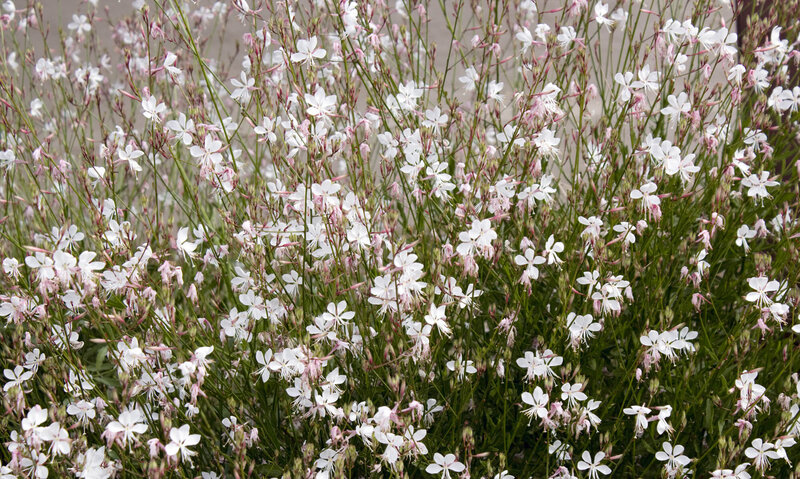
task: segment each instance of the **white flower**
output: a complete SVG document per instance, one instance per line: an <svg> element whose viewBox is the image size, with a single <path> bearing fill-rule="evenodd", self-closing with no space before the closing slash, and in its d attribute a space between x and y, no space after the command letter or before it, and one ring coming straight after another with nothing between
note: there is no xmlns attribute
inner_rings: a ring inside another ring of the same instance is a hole
<svg viewBox="0 0 800 479"><path fill-rule="evenodd" d="M463 360L463 359L460 353L456 360L447 361L446 366L449 370L457 373L458 379L460 381L464 379L465 374L473 374L477 372L477 370L474 366L472 360Z"/></svg>
<svg viewBox="0 0 800 479"><path fill-rule="evenodd" d="M325 49L319 48L317 46L318 41L316 36L313 36L309 39L300 39L297 43L297 52L291 55L291 61L296 63L300 62L313 65L317 59L321 59L325 57L327 53Z"/></svg>
<svg viewBox="0 0 800 479"><path fill-rule="evenodd" d="M34 477L37 479L47 479L49 475L49 472L46 465L48 461L49 457L42 452L31 451L30 458L24 455L19 461L19 466L28 472L28 477Z"/></svg>
<svg viewBox="0 0 800 479"><path fill-rule="evenodd" d="M761 438L757 438L752 441L751 446L745 450L745 456L752 460L755 468L762 472L770 467L769 460L780 458L779 454L774 449L774 444L768 442L764 442Z"/></svg>
<svg viewBox="0 0 800 479"><path fill-rule="evenodd" d="M595 336L593 335L602 329L602 325L598 322L594 322L593 318L591 314L581 315L577 315L573 312L569 312L566 322L570 335L569 341L575 349Z"/></svg>
<svg viewBox="0 0 800 479"><path fill-rule="evenodd" d="M188 241L189 229L188 227L183 227L178 231L176 241L176 245L180 253L185 256L193 257L194 253L198 246L198 244L194 242Z"/></svg>
<svg viewBox="0 0 800 479"><path fill-rule="evenodd" d="M676 121L681 114L688 114L691 110L692 106L688 99L687 93L681 92L677 97L674 95L669 95L667 99L668 106L661 109L662 114L670 117L671 121Z"/></svg>
<svg viewBox="0 0 800 479"><path fill-rule="evenodd" d="M87 173L89 177L93 180L93 186L102 180L103 180L106 172L105 168L101 166L92 166L87 169Z"/></svg>
<svg viewBox="0 0 800 479"><path fill-rule="evenodd" d="M516 255L514 261L517 265L526 267L521 281L525 283L530 279L537 280L539 277L539 270L537 266L546 262L545 258L541 256L537 256L534 249L528 248L524 251L524 255Z"/></svg>
<svg viewBox="0 0 800 479"><path fill-rule="evenodd" d="M180 68L176 67L175 65L178 59L177 55L175 53L168 51L165 55L163 65L170 75L174 76L176 79L180 79L183 72Z"/></svg>
<svg viewBox="0 0 800 479"><path fill-rule="evenodd" d="M34 435L40 433L45 428L39 427L48 419L48 410L43 408L37 404L31 408L26 416L21 422L22 431L26 432L31 431Z"/></svg>
<svg viewBox="0 0 800 479"><path fill-rule="evenodd" d="M601 463L605 457L605 452L600 452L596 453L593 460L589 451L583 451L581 458L582 460L578 462L577 467L580 471L588 470L590 479L598 479L599 475L608 475L612 472L609 467Z"/></svg>
<svg viewBox="0 0 800 479"><path fill-rule="evenodd" d="M232 78L231 82L235 88L230 95L232 99L242 104L247 104L251 97L250 91L254 88L255 78L247 78L246 72L242 71L240 75L240 79Z"/></svg>
<svg viewBox="0 0 800 479"><path fill-rule="evenodd" d="M575 407L579 401L583 401L588 398L586 394L582 392L583 387L583 383L578 383L572 384L568 383L564 383L561 388L562 393L561 396L562 401L567 401L569 407Z"/></svg>
<svg viewBox="0 0 800 479"><path fill-rule="evenodd" d="M560 440L556 439L548 448L548 453L556 455L557 460L562 462L571 460L571 455L569 451L569 445L564 443Z"/></svg>
<svg viewBox="0 0 800 479"><path fill-rule="evenodd" d="M490 219L479 220L475 219L472 223L470 230L459 233L460 243L456 250L462 256L469 256L477 252L486 252L492 250L492 243L497 237L497 233L493 230Z"/></svg>
<svg viewBox="0 0 800 479"><path fill-rule="evenodd" d="M307 106L306 110L307 114L314 117L318 116L325 117L329 117L334 114L337 104L337 99L335 95L327 95L323 88L318 87L313 95L306 94L305 99Z"/></svg>
<svg viewBox="0 0 800 479"><path fill-rule="evenodd" d="M588 218L582 217L584 216L579 216L577 221L581 224L585 226L585 227L581 234L582 237L588 237L592 241L596 240L601 236L603 225L603 221L595 216L591 216Z"/></svg>
<svg viewBox="0 0 800 479"><path fill-rule="evenodd" d="M530 418L529 423L530 425L530 420L535 416L544 419L548 414L548 407L549 397L538 385L534 390L533 394L526 392L522 392L522 401L531 407L523 410L523 413Z"/></svg>
<svg viewBox="0 0 800 479"><path fill-rule="evenodd" d="M179 453L181 460L186 460L191 463L191 457L197 454L196 452L188 449L188 447L193 446L199 443L201 438L200 434L190 434L190 426L187 423L179 428L172 427L169 434L171 441L165 448L167 455L171 457L176 457Z"/></svg>
<svg viewBox="0 0 800 479"><path fill-rule="evenodd" d="M504 87L504 83L491 80L487 86L487 90L486 99L494 101L502 105L504 101L504 97L501 93Z"/></svg>
<svg viewBox="0 0 800 479"><path fill-rule="evenodd" d="M476 84L480 79L477 72L474 67L471 66L465 70L464 75L458 79L464 86L466 91L469 92L475 90Z"/></svg>
<svg viewBox="0 0 800 479"><path fill-rule="evenodd" d="M91 23L89 23L86 15L82 15L72 14L72 22L68 25L68 29L75 31L78 36L82 36L84 33L88 33L91 29Z"/></svg>
<svg viewBox="0 0 800 479"><path fill-rule="evenodd" d="M79 401L68 405L66 410L67 414L76 417L79 422L85 426L90 419L94 419L96 417L96 413L94 404L88 401L82 399Z"/></svg>
<svg viewBox="0 0 800 479"><path fill-rule="evenodd" d="M5 168L6 171L10 170L12 166L13 167L17 160L17 156L14 150L4 150L0 152L0 167Z"/></svg>
<svg viewBox="0 0 800 479"><path fill-rule="evenodd" d="M513 145L516 147L523 147L525 144L525 140L518 132L518 127L513 124L514 123L510 123L505 125L502 132L498 132L495 136L498 142L504 145L509 143L513 141Z"/></svg>
<svg viewBox="0 0 800 479"><path fill-rule="evenodd" d="M522 43L522 49L521 53L525 54L534 42L533 36L527 27L523 27L515 36L516 39Z"/></svg>
<svg viewBox="0 0 800 479"><path fill-rule="evenodd" d="M80 472L76 473L77 477L85 479L109 479L114 472L114 468L111 464L105 466L102 464L107 463L105 455L105 446L98 448L90 448L84 453L79 456L78 462L82 464L83 468Z"/></svg>
<svg viewBox="0 0 800 479"><path fill-rule="evenodd" d="M167 110L166 105L162 102L159 104L154 96L144 96L141 102L142 112L144 117L157 123L161 121L160 116Z"/></svg>
<svg viewBox="0 0 800 479"><path fill-rule="evenodd" d="M555 137L554 132L548 128L545 128L534 136L533 143L537 148L538 152L545 157L558 158L559 154L558 146L560 143L560 138Z"/></svg>
<svg viewBox="0 0 800 479"><path fill-rule="evenodd" d="M125 410L120 414L117 421L113 421L106 426L106 431L112 435L120 437L123 446L128 445L128 442L135 442L138 434L142 434L146 432L148 428L147 424L143 422L144 418L143 413L137 408Z"/></svg>
<svg viewBox="0 0 800 479"><path fill-rule="evenodd" d="M629 223L625 221L623 221L613 227L613 231L620 233L619 238L623 240L625 244L632 244L636 242L636 237L635 233L637 230L636 226Z"/></svg>
<svg viewBox="0 0 800 479"><path fill-rule="evenodd" d="M633 72L625 72L624 74L620 73L616 73L614 77L614 81L620 85L621 89L619 93L619 100L623 103L629 101L632 95L632 87L631 83L633 79Z"/></svg>
<svg viewBox="0 0 800 479"><path fill-rule="evenodd" d="M750 302L754 302L759 307L769 306L772 302L768 295L770 293L777 291L779 287L779 282L775 280L770 280L764 276L757 277L752 277L748 279L748 283L751 288L755 290L749 293L745 296L745 299Z"/></svg>
<svg viewBox="0 0 800 479"><path fill-rule="evenodd" d="M728 72L727 79L729 81L736 84L737 86L741 85L743 75L747 71L745 67L741 64L737 64L732 66Z"/></svg>
<svg viewBox="0 0 800 479"><path fill-rule="evenodd" d="M562 26L559 33L556 38L561 47L565 49L569 48L571 44L577 37L575 29L571 26Z"/></svg>
<svg viewBox="0 0 800 479"><path fill-rule="evenodd" d="M442 113L438 106L431 109L425 110L425 118L422 122L422 127L430 128L436 131L446 125L449 118L447 114Z"/></svg>
<svg viewBox="0 0 800 479"><path fill-rule="evenodd" d="M612 25L613 27L613 21L605 17L607 16L609 8L608 5L602 2L598 2L594 7L594 18L598 25L605 25L609 30Z"/></svg>
<svg viewBox="0 0 800 479"><path fill-rule="evenodd" d="M551 29L549 25L545 23L541 23L536 26L535 31L535 36L539 39L541 43L546 43L547 39L547 35L550 33Z"/></svg>
<svg viewBox="0 0 800 479"><path fill-rule="evenodd" d="M429 474L441 474L441 479L450 479L451 477L450 472L460 473L465 470L465 465L457 460L454 454L448 454L445 456L439 453L434 453L434 463L428 465L425 471Z"/></svg>
<svg viewBox="0 0 800 479"><path fill-rule="evenodd" d="M9 381L4 385L3 390L5 392L9 391L12 387L20 386L33 377L33 372L26 370L21 366L17 365L13 370L5 369L3 373L4 375Z"/></svg>
<svg viewBox="0 0 800 479"><path fill-rule="evenodd" d="M553 235L550 235L546 243L544 250L542 254L547 258L547 264L560 264L563 262L557 254L564 251L564 244L561 242L556 242Z"/></svg>
<svg viewBox="0 0 800 479"><path fill-rule="evenodd" d="M624 408L623 411L626 415L630 415L635 416L635 425L634 432L637 437L641 436L648 426L648 422L647 415L651 413L651 409L644 406L635 405L628 408Z"/></svg>
<svg viewBox="0 0 800 479"><path fill-rule="evenodd" d="M624 25L627 21L629 14L627 11L620 7L618 8L612 13L611 18L613 25Z"/></svg>
<svg viewBox="0 0 800 479"><path fill-rule="evenodd" d="M435 304L431 304L430 311L424 318L426 323L432 326L436 326L440 333L449 337L452 333L447 321L445 313L446 305L436 306Z"/></svg>
<svg viewBox="0 0 800 479"><path fill-rule="evenodd" d="M748 196L753 198L760 199L771 198L771 195L767 192L767 187L777 186L781 183L769 179L770 173L767 171L762 171L760 175L752 174L747 177L741 179L742 185L748 188Z"/></svg>
<svg viewBox="0 0 800 479"><path fill-rule="evenodd" d="M687 456L682 454L685 448L681 445L673 445L668 442L664 442L662 445L662 451L658 451L655 456L658 461L666 462L665 466L668 471L673 471L679 468L683 468L689 464L690 460Z"/></svg>
<svg viewBox="0 0 800 479"><path fill-rule="evenodd" d="M183 113L179 113L179 118L176 120L171 120L166 123L166 128L176 134L176 139L180 140L186 147L192 143L192 135L195 131L194 121Z"/></svg>
<svg viewBox="0 0 800 479"><path fill-rule="evenodd" d="M637 75L638 79L631 84L632 88L637 89L643 89L647 92L656 92L659 88L659 84L660 72L651 70L649 65L644 65Z"/></svg>
<svg viewBox="0 0 800 479"><path fill-rule="evenodd" d="M666 432L671 435L673 429L667 420L671 415L672 411L672 407L668 405L657 408L659 411L657 417L658 421L656 425L656 429L659 435L661 435Z"/></svg>
<svg viewBox="0 0 800 479"><path fill-rule="evenodd" d="M270 371L269 367L273 354L271 349L269 349L265 352L259 351L256 352L256 361L261 367L255 374L260 376L263 382L267 382L270 377Z"/></svg>
<svg viewBox="0 0 800 479"><path fill-rule="evenodd" d="M205 169L213 169L222 162L223 158L220 152L222 148L222 142L214 139L214 138L211 134L207 134L204 139L203 147L194 145L190 148L190 154L197 159L201 167Z"/></svg>
<svg viewBox="0 0 800 479"><path fill-rule="evenodd" d="M555 373L552 368L557 367L563 364L563 358L554 354L551 350L547 349L543 353L526 351L523 357L517 359L516 364L520 367L526 370L526 380L532 380L535 378L547 376L554 377Z"/></svg>
<svg viewBox="0 0 800 479"><path fill-rule="evenodd" d="M116 152L120 161L127 162L129 167L133 172L137 173L143 170L136 159L144 156L144 152L140 150L131 144L127 144L125 149L121 149Z"/></svg>
<svg viewBox="0 0 800 479"><path fill-rule="evenodd" d="M786 448L794 446L796 442L793 436L789 435L790 436L782 436L776 439L774 444L775 450L779 458L784 460L791 465L791 461L789 459L787 455Z"/></svg>

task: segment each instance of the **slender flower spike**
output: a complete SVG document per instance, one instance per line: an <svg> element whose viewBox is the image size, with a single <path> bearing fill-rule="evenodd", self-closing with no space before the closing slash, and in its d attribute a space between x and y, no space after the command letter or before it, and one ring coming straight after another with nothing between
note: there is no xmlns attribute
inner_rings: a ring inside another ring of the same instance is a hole
<svg viewBox="0 0 800 479"><path fill-rule="evenodd" d="M439 453L434 453L434 463L428 465L425 471L429 474L435 475L437 474L441 474L441 479L450 479L451 477L450 472L460 473L465 470L465 465L457 460L455 454L448 454L445 456Z"/></svg>

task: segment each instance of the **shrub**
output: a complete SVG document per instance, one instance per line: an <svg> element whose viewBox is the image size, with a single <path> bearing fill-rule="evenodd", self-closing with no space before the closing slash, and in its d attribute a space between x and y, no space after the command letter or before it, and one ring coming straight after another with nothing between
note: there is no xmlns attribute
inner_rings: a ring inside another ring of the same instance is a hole
<svg viewBox="0 0 800 479"><path fill-rule="evenodd" d="M4 369L0 477L439 477L443 478L790 477L800 412L798 291L798 152L797 19L775 15L757 24L769 37L752 48L741 48L730 28L742 12L723 2L451 1L430 2L280 1L185 2L178 0L85 3L62 13L40 3L6 0L0 20L0 164L3 168L0 368Z"/></svg>

